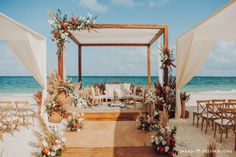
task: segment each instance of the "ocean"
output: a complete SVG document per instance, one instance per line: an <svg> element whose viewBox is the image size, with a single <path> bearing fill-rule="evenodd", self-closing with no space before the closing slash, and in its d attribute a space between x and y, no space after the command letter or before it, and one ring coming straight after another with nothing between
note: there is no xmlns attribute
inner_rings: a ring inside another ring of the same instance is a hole
<svg viewBox="0 0 236 157"><path fill-rule="evenodd" d="M184 87L180 90L193 93L202 92L209 92L207 91L216 92L223 92L236 93L236 77L202 77L196 76L198 77L195 77ZM0 93L1 95L6 94L30 94L42 89L38 83L30 76L0 76ZM107 82L119 81L123 82L132 83L140 85L146 85L147 81L147 77L145 76L85 76L82 78L83 82L83 86L86 86L91 85L96 83ZM152 86L154 82L158 81L158 77L151 77L151 80ZM73 82L77 82L77 76L71 76Z"/></svg>

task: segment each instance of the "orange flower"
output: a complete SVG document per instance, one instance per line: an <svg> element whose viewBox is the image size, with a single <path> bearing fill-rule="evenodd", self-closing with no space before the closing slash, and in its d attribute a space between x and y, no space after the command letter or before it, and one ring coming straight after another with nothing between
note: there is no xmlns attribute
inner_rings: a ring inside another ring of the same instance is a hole
<svg viewBox="0 0 236 157"><path fill-rule="evenodd" d="M50 150L48 147L44 147L42 151L44 152L42 153L48 154Z"/></svg>
<svg viewBox="0 0 236 157"><path fill-rule="evenodd" d="M81 128L81 126L78 122L77 127L77 128Z"/></svg>

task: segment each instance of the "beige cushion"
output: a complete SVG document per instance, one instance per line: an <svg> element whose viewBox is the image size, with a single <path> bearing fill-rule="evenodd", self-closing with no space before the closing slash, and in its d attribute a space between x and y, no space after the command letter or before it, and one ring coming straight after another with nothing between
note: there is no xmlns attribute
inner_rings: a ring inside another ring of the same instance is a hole
<svg viewBox="0 0 236 157"><path fill-rule="evenodd" d="M216 119L214 122L221 125L233 125L233 124L232 120L230 123L230 120L226 119L220 120L222 119Z"/></svg>

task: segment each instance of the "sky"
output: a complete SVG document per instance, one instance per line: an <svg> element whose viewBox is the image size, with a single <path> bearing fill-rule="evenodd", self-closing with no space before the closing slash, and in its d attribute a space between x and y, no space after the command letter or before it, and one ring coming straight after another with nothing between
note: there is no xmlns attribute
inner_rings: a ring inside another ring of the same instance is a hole
<svg viewBox="0 0 236 157"><path fill-rule="evenodd" d="M61 9L63 13L70 15L83 16L89 13L93 15L98 15L96 23L121 23L168 24L169 30L169 47L175 50L176 38L212 14L229 1L227 0L19 0L0 0L0 11L5 14L33 30L47 37L47 69L48 73L57 69L56 45L51 40L50 32L51 28L48 23L49 18L48 13ZM117 76L145 76L147 73L146 60L146 48L134 47L87 47L83 49L83 70L83 75L88 76L104 76L108 75ZM197 75L204 76L236 76L236 66L235 61L236 55L236 42L221 42L214 45L204 65L200 70ZM0 75L4 76L9 75L30 75L3 41L0 41ZM67 45L66 54L67 75L77 75L77 47L72 41ZM155 43L151 48L151 74L157 76L157 46Z"/></svg>

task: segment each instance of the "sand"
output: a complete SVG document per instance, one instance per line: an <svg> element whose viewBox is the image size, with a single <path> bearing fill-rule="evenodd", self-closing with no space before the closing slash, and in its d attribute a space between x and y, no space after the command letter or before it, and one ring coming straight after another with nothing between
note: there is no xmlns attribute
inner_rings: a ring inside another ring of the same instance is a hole
<svg viewBox="0 0 236 157"><path fill-rule="evenodd" d="M228 139L225 138L225 134L223 137L223 141L221 144L219 141L219 136L218 132L215 140L213 137L213 131L211 130L205 135L204 131L192 125L192 115L190 112L190 118L186 119L170 120L169 125L172 126L177 126L177 149L180 151L178 156L182 157L186 157L189 155L192 157L200 157L204 155L198 151L204 151L209 143L213 141L216 142L217 150L222 150L223 152L217 154L217 157L236 157L236 151L234 151L234 134L231 129ZM15 156L28 157L32 156L31 153L35 151L35 148L28 144L31 142L36 142L36 138L33 134L33 130L41 130L40 126L37 122L36 125L32 126L28 129L24 127L21 127L19 132L15 132L13 136L9 134L3 134L3 141L0 141L0 155L3 150L3 157L11 157ZM236 93L192 93L190 101L187 104L187 109L193 111L196 99L223 99L221 98L230 99L236 99ZM0 100L12 100L10 101L19 100L27 100L34 104L35 104L34 100L32 99L31 95L0 95ZM192 153L186 153L186 151L192 151ZM224 153L227 151L229 153Z"/></svg>

